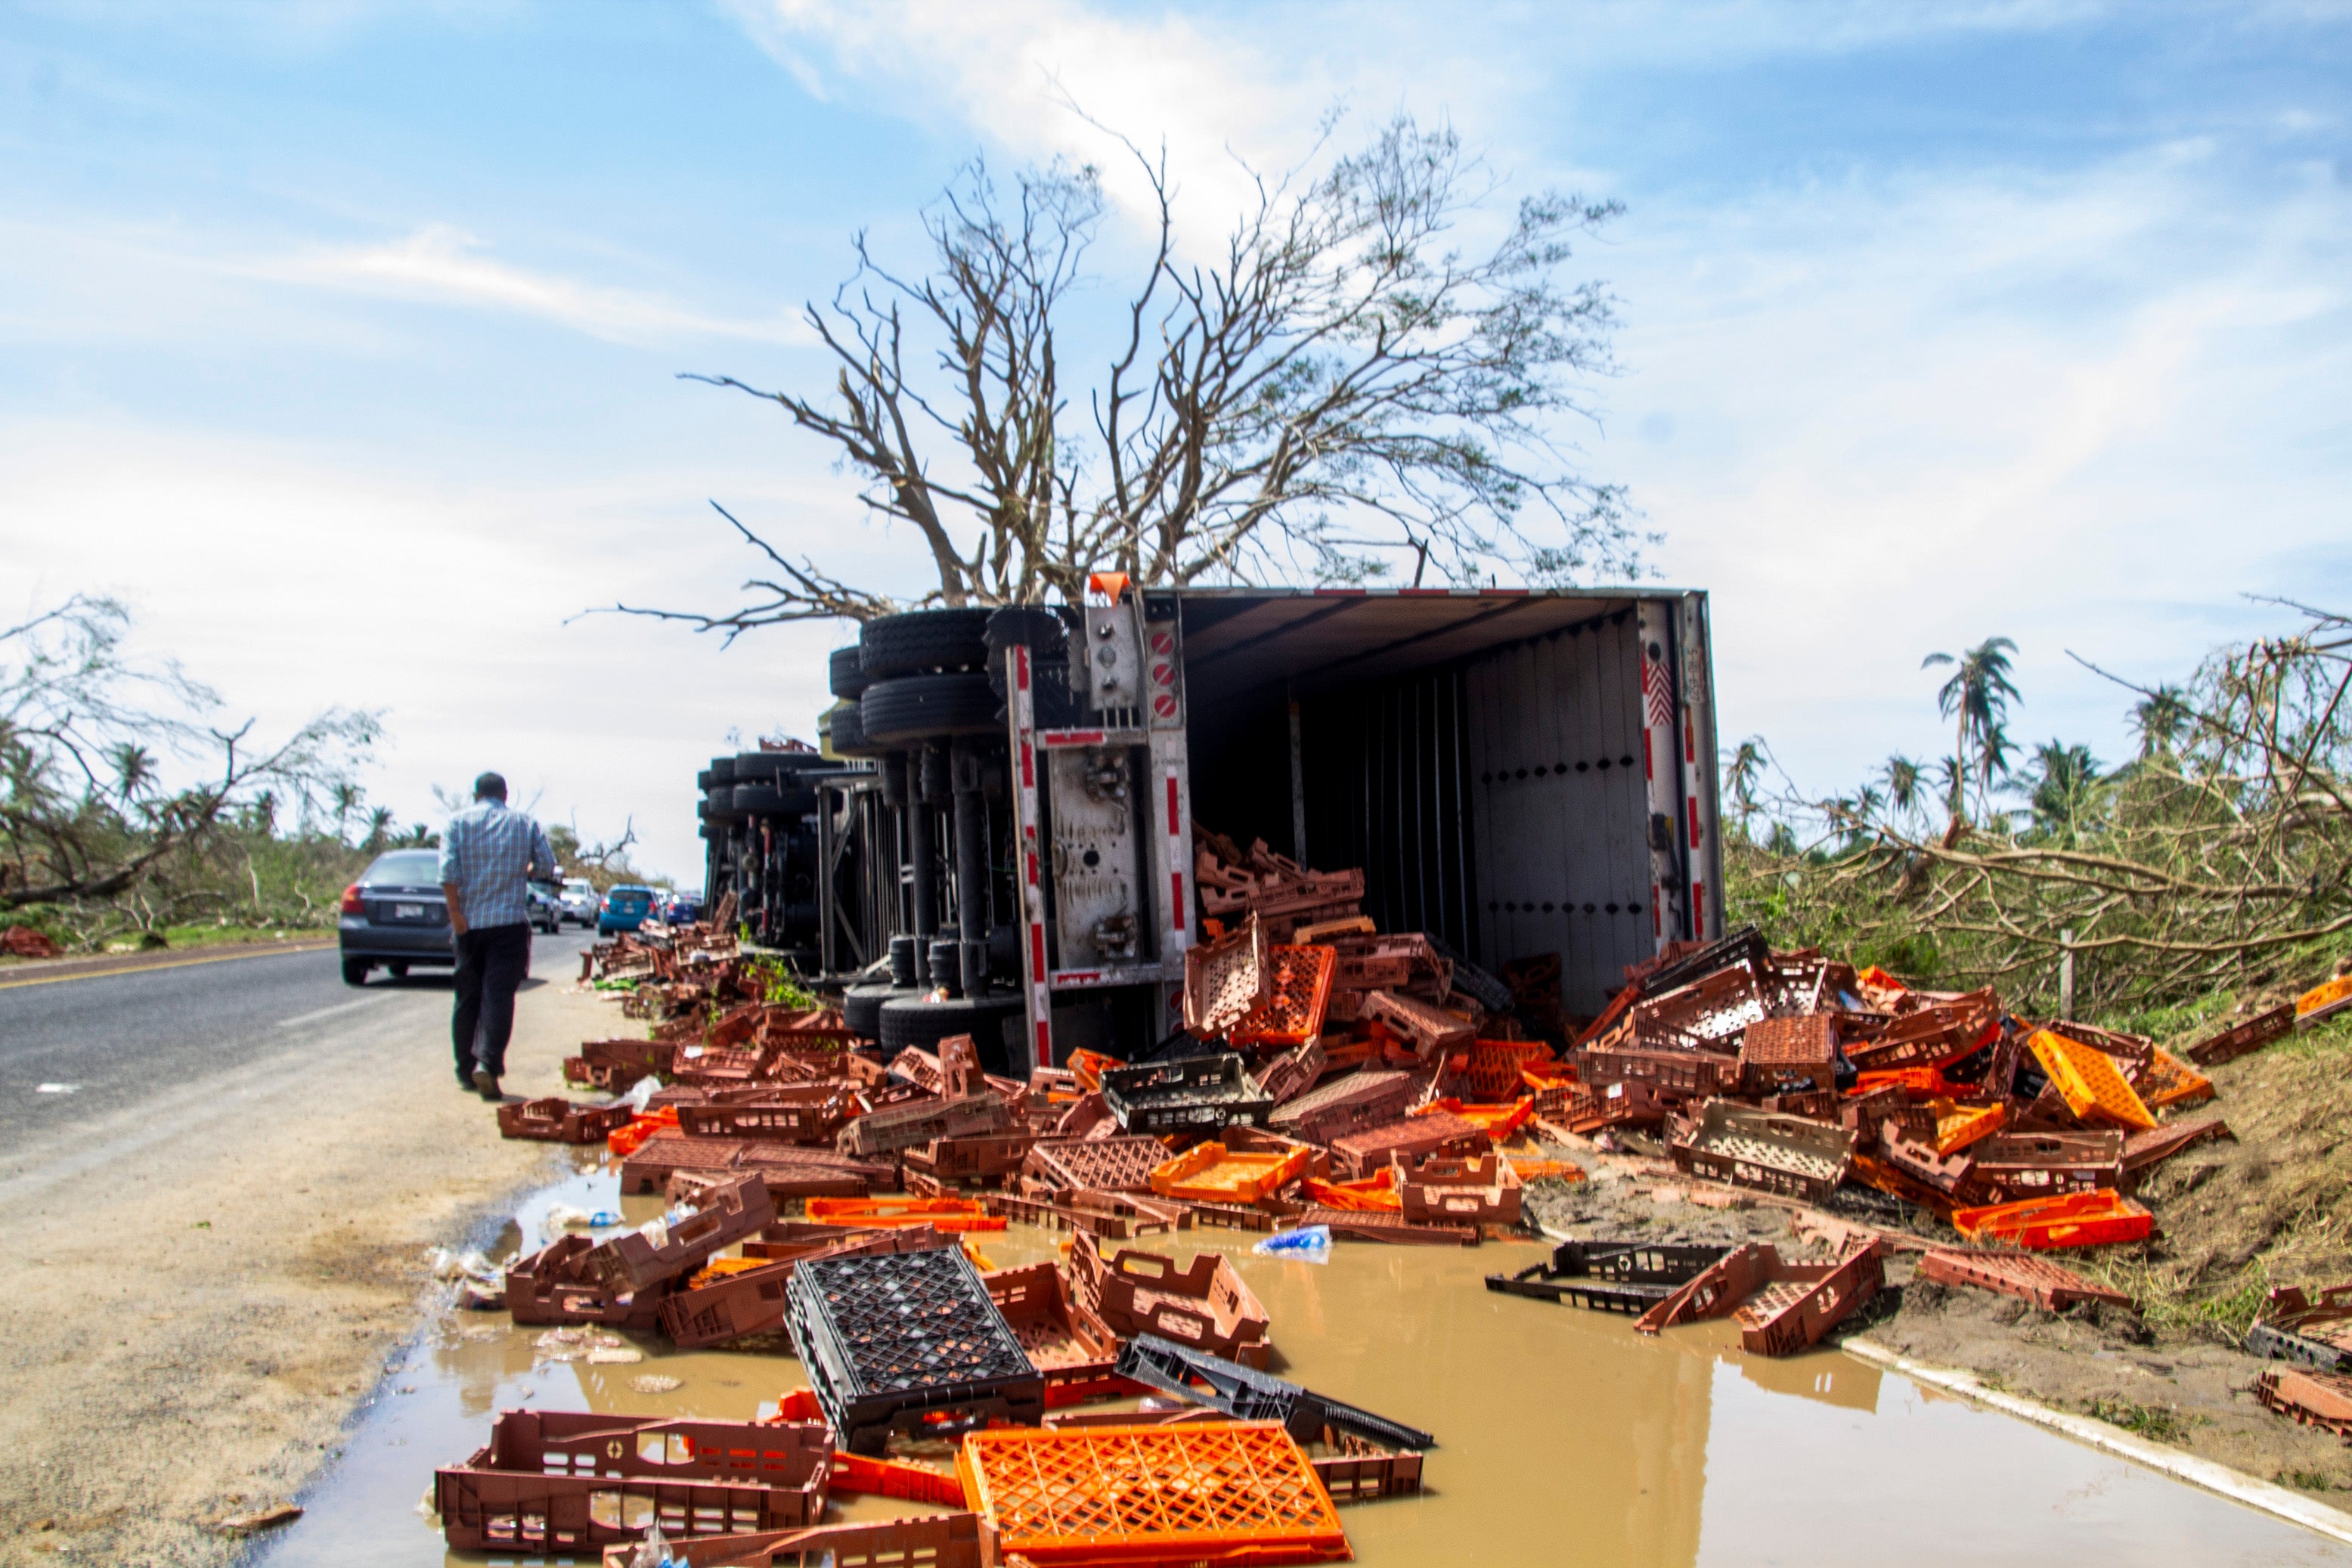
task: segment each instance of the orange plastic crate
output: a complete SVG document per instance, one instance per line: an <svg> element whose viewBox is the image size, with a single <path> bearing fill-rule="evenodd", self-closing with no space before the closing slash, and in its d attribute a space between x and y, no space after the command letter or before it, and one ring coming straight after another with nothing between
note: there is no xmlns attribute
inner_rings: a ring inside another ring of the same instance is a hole
<svg viewBox="0 0 2352 1568"><path fill-rule="evenodd" d="M658 1131L679 1130L678 1110L674 1106L663 1106L647 1115L635 1117L625 1125L608 1134L606 1140L609 1151L616 1157L625 1158L633 1154Z"/></svg>
<svg viewBox="0 0 2352 1568"><path fill-rule="evenodd" d="M1286 1564L1344 1561L1352 1556L1332 1501L1306 1454L1278 1422L1250 1422L1065 1429L1000 1428L966 1435L956 1461L967 1505L984 1518L1007 1559L1016 1554L1043 1568L1083 1564Z"/></svg>
<svg viewBox="0 0 2352 1568"><path fill-rule="evenodd" d="M2196 1104L2213 1097L2215 1090L2210 1079L2160 1048L2152 1048L2149 1064L2135 1086L2135 1091L2151 1110L2170 1106Z"/></svg>
<svg viewBox="0 0 2352 1568"><path fill-rule="evenodd" d="M917 1463L873 1458L836 1450L832 1459L829 1486L832 1492L874 1495L939 1504L960 1509L964 1506L963 1491L958 1477Z"/></svg>
<svg viewBox="0 0 2352 1568"><path fill-rule="evenodd" d="M1328 1207L1356 1212L1402 1212L1402 1195L1397 1191L1394 1165L1386 1165L1374 1176L1355 1181L1334 1183L1308 1177L1303 1185L1312 1201Z"/></svg>
<svg viewBox="0 0 2352 1568"><path fill-rule="evenodd" d="M1882 1087L1891 1086L1901 1089L1907 1097L1916 1100L1938 1098L1956 1099L1977 1090L1977 1086L1948 1080L1939 1068L1927 1067L1865 1071L1858 1075L1854 1087L1847 1091L1848 1097L1857 1097Z"/></svg>
<svg viewBox="0 0 2352 1568"><path fill-rule="evenodd" d="M1089 1092L1100 1090L1100 1072L1107 1067L1119 1067L1127 1065L1122 1059L1088 1050L1077 1049L1071 1052L1066 1067L1078 1084Z"/></svg>
<svg viewBox="0 0 2352 1568"><path fill-rule="evenodd" d="M1940 1100L1929 1102L1937 1116L1934 1151L1941 1158L1969 1147L1999 1131L2006 1123L2007 1107L2000 1102L1980 1106L1958 1105Z"/></svg>
<svg viewBox="0 0 2352 1568"><path fill-rule="evenodd" d="M2137 1130L2150 1130L2157 1125L2155 1118L2108 1056L2096 1048L2047 1030L2037 1030L2029 1037L2028 1045L2076 1117L2097 1115L2117 1124Z"/></svg>
<svg viewBox="0 0 2352 1568"><path fill-rule="evenodd" d="M944 1233L1004 1230L1008 1222L989 1215L981 1200L912 1197L899 1198L843 1198L812 1197L804 1200L806 1218L814 1223L848 1227L886 1228L928 1225Z"/></svg>
<svg viewBox="0 0 2352 1568"><path fill-rule="evenodd" d="M1421 1116L1442 1112L1450 1113L1475 1125L1495 1142L1505 1142L1519 1130L1535 1112L1534 1097L1522 1098L1507 1105L1465 1105L1456 1098L1448 1097L1433 1100L1412 1111L1411 1115Z"/></svg>
<svg viewBox="0 0 2352 1568"><path fill-rule="evenodd" d="M1954 1227L1968 1240L2006 1241L2031 1250L2053 1250L2145 1239L2154 1229L2151 1211L2105 1188L2091 1192L1955 1210L1949 1217Z"/></svg>
<svg viewBox="0 0 2352 1568"><path fill-rule="evenodd" d="M1304 1145L1280 1152L1230 1151L1221 1142L1212 1142L1199 1145L1152 1171L1150 1178L1151 1190L1163 1196L1198 1201L1249 1204L1281 1189L1305 1173L1312 1151Z"/></svg>
<svg viewBox="0 0 2352 1568"><path fill-rule="evenodd" d="M1275 944L1268 948L1268 967L1272 974L1270 993L1229 1033L1227 1040L1235 1045L1296 1047L1319 1036L1326 1019L1337 961L1337 949L1328 946Z"/></svg>
<svg viewBox="0 0 2352 1568"><path fill-rule="evenodd" d="M1507 1101L1520 1091L1527 1071L1553 1063L1552 1047L1541 1040L1475 1039L1459 1071L1468 1093L1484 1101Z"/></svg>

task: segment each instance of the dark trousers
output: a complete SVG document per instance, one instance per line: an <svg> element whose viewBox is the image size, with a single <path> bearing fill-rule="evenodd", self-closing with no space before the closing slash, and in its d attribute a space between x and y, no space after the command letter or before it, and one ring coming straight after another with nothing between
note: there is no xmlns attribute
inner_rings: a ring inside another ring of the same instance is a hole
<svg viewBox="0 0 2352 1568"><path fill-rule="evenodd" d="M504 1056L512 1032L515 995L528 966L531 931L527 922L469 929L457 938L456 997L453 1017L453 1038L457 1075L469 1079L478 1064L495 1076L504 1076Z"/></svg>

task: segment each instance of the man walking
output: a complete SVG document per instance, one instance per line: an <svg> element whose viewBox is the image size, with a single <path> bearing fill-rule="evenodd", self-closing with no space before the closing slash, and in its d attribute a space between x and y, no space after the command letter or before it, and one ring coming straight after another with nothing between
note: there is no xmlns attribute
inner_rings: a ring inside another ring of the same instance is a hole
<svg viewBox="0 0 2352 1568"><path fill-rule="evenodd" d="M507 784L497 773L484 773L475 782L475 804L453 816L443 837L439 874L455 937L457 958L453 1037L457 1080L494 1104L500 1101L505 1051L511 1035L516 992L527 968L530 952L528 884L532 873L550 880L557 875L556 859L545 834L531 818L506 807Z"/></svg>

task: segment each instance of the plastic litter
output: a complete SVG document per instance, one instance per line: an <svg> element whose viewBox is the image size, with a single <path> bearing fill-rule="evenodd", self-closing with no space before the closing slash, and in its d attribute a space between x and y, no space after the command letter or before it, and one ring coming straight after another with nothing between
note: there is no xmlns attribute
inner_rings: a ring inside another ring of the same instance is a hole
<svg viewBox="0 0 2352 1568"><path fill-rule="evenodd" d="M1313 1225L1278 1233L1262 1239L1251 1248L1255 1256L1291 1258L1317 1264L1328 1264L1333 1243L1329 1227L1325 1225Z"/></svg>

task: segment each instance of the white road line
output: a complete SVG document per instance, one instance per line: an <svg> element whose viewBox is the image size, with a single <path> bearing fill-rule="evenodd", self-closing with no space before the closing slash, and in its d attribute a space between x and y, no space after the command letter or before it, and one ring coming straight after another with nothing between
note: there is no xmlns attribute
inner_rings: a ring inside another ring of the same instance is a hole
<svg viewBox="0 0 2352 1568"><path fill-rule="evenodd" d="M389 991L367 996L278 1021L277 1027L289 1027L340 1015L367 1006L393 994Z"/></svg>

